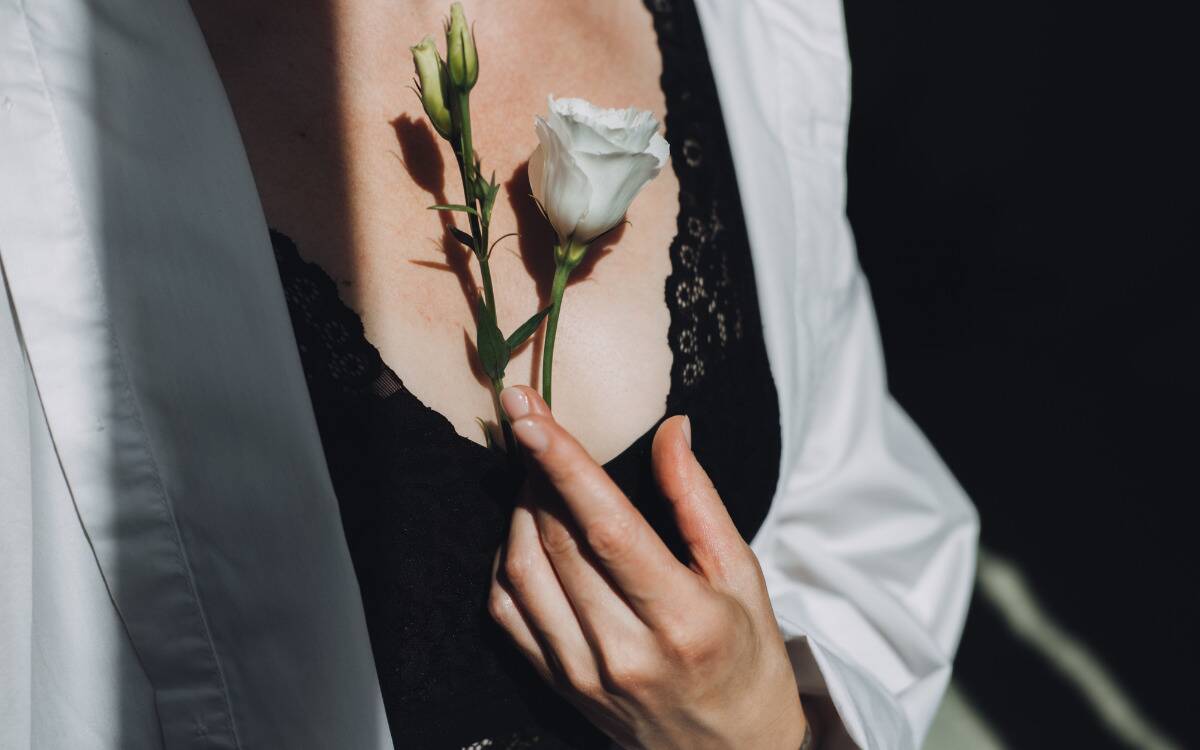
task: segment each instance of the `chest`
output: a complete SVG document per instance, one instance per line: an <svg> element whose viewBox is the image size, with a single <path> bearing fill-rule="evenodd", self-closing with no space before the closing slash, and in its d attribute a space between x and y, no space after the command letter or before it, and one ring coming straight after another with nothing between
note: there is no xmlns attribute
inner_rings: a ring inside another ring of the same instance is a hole
<svg viewBox="0 0 1200 750"><path fill-rule="evenodd" d="M410 83L413 71L407 48L427 32L440 36L442 5L419 3L335 3L288 14L226 2L208 2L194 6L234 109L268 223L292 236L304 257L320 265L337 283L342 299L361 316L368 337L416 397L448 418L462 436L483 440L476 418L492 416L491 394L474 363L471 289L479 282L476 262L450 237L446 218L424 207L462 201L461 185L452 151L428 126ZM659 83L663 63L650 15L638 0L596 4L535 2L472 7L481 62L481 79L472 96L475 143L488 174L494 169L504 188L493 217L492 237L519 232L496 247L491 260L502 331L509 332L546 303L552 272L552 234L530 197L526 162L536 143L532 118L546 110L546 95L582 96L604 106L638 106L664 118L666 105ZM679 185L669 167L634 201L625 229L597 248L567 293L555 351L556 413L600 461L611 458L662 416L670 383L669 315L664 292L679 205ZM517 353L505 374L507 384L536 382L537 345Z"/></svg>

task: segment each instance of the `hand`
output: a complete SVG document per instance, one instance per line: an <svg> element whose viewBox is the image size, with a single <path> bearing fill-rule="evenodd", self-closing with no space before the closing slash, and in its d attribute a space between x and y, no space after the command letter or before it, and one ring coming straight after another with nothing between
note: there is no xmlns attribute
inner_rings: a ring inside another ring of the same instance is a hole
<svg viewBox="0 0 1200 750"><path fill-rule="evenodd" d="M490 612L544 678L616 742L626 748L782 748L799 749L807 724L796 684L756 558L735 527L717 493L690 449L690 427L686 417L672 417L657 430L651 456L659 488L671 505L693 561L689 567L680 563L633 505L573 437L557 424L543 401L528 387L506 389L501 400L534 470L514 514L509 537L497 554L489 603Z"/></svg>

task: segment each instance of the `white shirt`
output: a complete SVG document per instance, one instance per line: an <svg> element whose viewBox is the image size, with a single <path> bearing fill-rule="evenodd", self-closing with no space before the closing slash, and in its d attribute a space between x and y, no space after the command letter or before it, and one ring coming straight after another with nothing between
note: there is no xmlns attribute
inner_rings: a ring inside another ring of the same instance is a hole
<svg viewBox="0 0 1200 750"><path fill-rule="evenodd" d="M0 747L57 750L391 748L360 601L257 194L226 96L186 0L0 0L0 355ZM839 0L697 0L730 138L750 238L768 354L780 401L783 441L780 483L769 515L754 540L807 707L831 712L824 747L905 750L920 746L947 683L973 579L978 523L974 509L917 429L887 395L875 319L844 214L849 67Z"/></svg>

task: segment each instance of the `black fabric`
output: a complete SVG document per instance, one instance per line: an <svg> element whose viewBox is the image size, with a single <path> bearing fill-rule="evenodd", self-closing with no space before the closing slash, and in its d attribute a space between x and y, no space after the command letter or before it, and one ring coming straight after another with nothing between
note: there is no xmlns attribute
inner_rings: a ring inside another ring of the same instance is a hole
<svg viewBox="0 0 1200 750"><path fill-rule="evenodd" d="M492 556L503 539L519 479L509 474L504 457L456 434L449 422L410 393L365 337L360 318L340 301L335 284L318 266L305 262L287 236L272 230L272 239L299 349L360 586L388 717L397 748L585 748L606 746L606 739L573 708L544 685L486 612ZM648 0L663 56L662 84L668 107L666 130L680 187L680 211L665 294L670 314L669 342L674 356L665 415L686 412L692 418L695 448L745 538L752 538L766 513L779 475L780 437L777 397L765 352L749 248L721 114L695 10L689 3ZM685 556L665 503L653 485L649 457L653 428L604 467L683 560Z"/></svg>

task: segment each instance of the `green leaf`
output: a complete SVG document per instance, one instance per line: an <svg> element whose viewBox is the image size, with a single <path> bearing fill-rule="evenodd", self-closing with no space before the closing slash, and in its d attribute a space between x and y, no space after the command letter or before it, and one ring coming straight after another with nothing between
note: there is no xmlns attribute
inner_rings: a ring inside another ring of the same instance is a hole
<svg viewBox="0 0 1200 750"><path fill-rule="evenodd" d="M439 205L428 206L428 210L455 211L467 213L475 216L477 213L475 209L469 206L458 204L439 204Z"/></svg>
<svg viewBox="0 0 1200 750"><path fill-rule="evenodd" d="M475 197L480 198L486 196L488 189L488 184L484 179L482 174L479 170L481 164L477 161L473 181L473 190ZM486 216L486 208L484 212Z"/></svg>
<svg viewBox="0 0 1200 750"><path fill-rule="evenodd" d="M474 250L475 246L475 241L471 234L469 234L451 225L449 229L452 235L462 244L468 248Z"/></svg>
<svg viewBox="0 0 1200 750"><path fill-rule="evenodd" d="M496 448L493 434L488 425L482 418L476 417L476 421L483 433L485 440L485 446L490 450Z"/></svg>
<svg viewBox="0 0 1200 750"><path fill-rule="evenodd" d="M549 313L553 306L551 305L535 314L510 335L506 342L509 353L530 337L537 329L542 321Z"/></svg>
<svg viewBox="0 0 1200 750"><path fill-rule="evenodd" d="M494 381L502 379L508 362L509 350L505 340L497 325L494 312L488 308L482 296L479 301L476 344L482 367L490 379Z"/></svg>
<svg viewBox="0 0 1200 750"><path fill-rule="evenodd" d="M499 191L499 186L495 181L495 174L494 170L490 182L486 184L485 190L483 194L483 209L485 213L490 216L492 209Z"/></svg>

